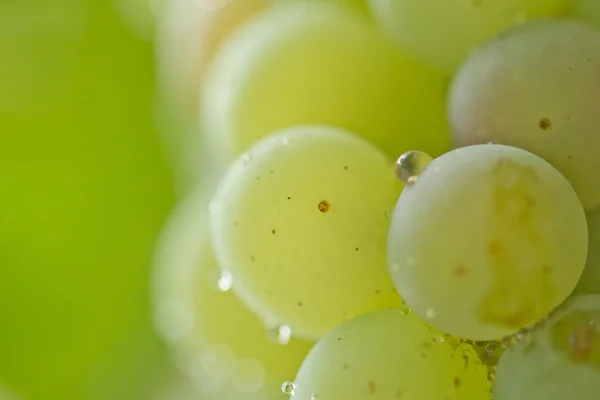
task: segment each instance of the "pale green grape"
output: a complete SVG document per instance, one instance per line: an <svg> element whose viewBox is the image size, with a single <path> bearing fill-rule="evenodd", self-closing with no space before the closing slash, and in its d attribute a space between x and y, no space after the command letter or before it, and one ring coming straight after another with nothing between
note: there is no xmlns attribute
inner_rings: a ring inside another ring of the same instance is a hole
<svg viewBox="0 0 600 400"><path fill-rule="evenodd" d="M271 135L259 142L233 164L222 181L211 205L211 220L214 248L220 267L232 273L235 281L234 289L254 311L280 325L286 325L299 337L318 338L345 320L371 310L399 305L400 301L386 268L385 243L391 209L403 186L394 177L392 163L379 151L361 138L331 127L293 127Z"/></svg>
<svg viewBox="0 0 600 400"><path fill-rule="evenodd" d="M542 159L523 150L502 145L486 144L454 150L432 161L418 177L416 183L405 188L395 208L388 237L388 257L390 270L399 293L415 312L437 328L454 335L473 340L490 340L499 339L535 322L559 305L573 290L584 268L587 251L587 234L585 214L573 189L562 175Z"/></svg>
<svg viewBox="0 0 600 400"><path fill-rule="evenodd" d="M182 0L172 0L159 27L156 45L158 79L163 93L173 113L190 125L197 125L198 103L198 94L209 64L226 38L242 24L265 7L265 0L198 0L194 1Z"/></svg>
<svg viewBox="0 0 600 400"><path fill-rule="evenodd" d="M449 98L449 116L456 146L492 142L523 148L547 160L571 182L586 209L600 205L600 164L597 159L600 152L600 135L597 120L597 105L600 101L600 31L576 21L556 19L552 20L532 22L497 39L472 56L461 69L454 81Z"/></svg>
<svg viewBox="0 0 600 400"><path fill-rule="evenodd" d="M581 295L571 300L555 314L547 322L503 354L500 360L494 384L493 400L596 400L600 391L600 295Z"/></svg>
<svg viewBox="0 0 600 400"><path fill-rule="evenodd" d="M202 399L211 400L284 400L281 390L281 382L293 378L300 364L313 344L293 339L285 346L271 339L263 322L248 310L242 302L231 292L227 290L231 284L227 277L219 277L219 272L209 243L208 226L208 194L200 190L187 198L177 210L164 230L156 258L155 293L155 320L162 335L172 346L183 369L192 381Z"/></svg>
<svg viewBox="0 0 600 400"><path fill-rule="evenodd" d="M302 365L294 382L296 386L292 400L324 399L329 400L357 400L361 399L378 400L490 400L490 383L487 377L487 372L471 345L457 342L432 330L413 314L405 315L398 309L378 311L361 316L338 327L323 337L311 351Z"/></svg>
<svg viewBox="0 0 600 400"><path fill-rule="evenodd" d="M217 55L207 76L202 97L200 117L204 131L210 136L215 153L228 161L271 132L294 125L319 124L338 126L367 138L389 155L395 157L402 152L417 147L434 155L442 153L449 148L449 137L446 124L444 84L442 76L403 56L361 15L330 4L312 2L308 4L281 4L261 14L234 34Z"/></svg>
<svg viewBox="0 0 600 400"><path fill-rule="evenodd" d="M580 19L595 25L596 27L600 27L600 3L596 0L572 0L573 3L571 13L570 11L570 16Z"/></svg>
<svg viewBox="0 0 600 400"><path fill-rule="evenodd" d="M586 293L591 294L600 294L600 209L586 212L589 236L588 255L585 269L574 292L578 294Z"/></svg>
<svg viewBox="0 0 600 400"><path fill-rule="evenodd" d="M370 0L372 12L379 23L397 42L402 49L435 67L450 73L456 70L468 55L482 43L505 29L537 17L565 14L570 0L409 0Z"/></svg>

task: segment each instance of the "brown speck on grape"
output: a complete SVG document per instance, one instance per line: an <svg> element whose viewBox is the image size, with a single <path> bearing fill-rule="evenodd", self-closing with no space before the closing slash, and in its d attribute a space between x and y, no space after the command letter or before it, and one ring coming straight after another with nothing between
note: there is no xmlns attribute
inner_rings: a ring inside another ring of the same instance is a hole
<svg viewBox="0 0 600 400"><path fill-rule="evenodd" d="M271 231L274 236L276 234L276 230L274 229L271 230Z"/></svg>
<svg viewBox="0 0 600 400"><path fill-rule="evenodd" d="M344 364L343 367L344 370L348 370L349 369L349 365L348 364Z"/></svg>
<svg viewBox="0 0 600 400"><path fill-rule="evenodd" d="M454 384L454 386L457 390L460 387L461 383L460 379L457 377L455 377L453 382Z"/></svg>
<svg viewBox="0 0 600 400"><path fill-rule="evenodd" d="M376 385L373 381L369 381L368 384L370 394L374 394L376 391Z"/></svg>
<svg viewBox="0 0 600 400"><path fill-rule="evenodd" d="M255 261L255 257L252 255L250 258L251 262L254 262Z"/></svg>
<svg viewBox="0 0 600 400"><path fill-rule="evenodd" d="M271 172L269 173L273 174L273 170L272 169L268 171Z"/></svg>
<svg viewBox="0 0 600 400"><path fill-rule="evenodd" d="M544 130L545 131L550 130L552 126L550 119L546 117L540 119L538 123L540 129Z"/></svg>
<svg viewBox="0 0 600 400"><path fill-rule="evenodd" d="M304 303L300 301L296 304L299 304L297 305L301 307L302 306L303 306Z"/></svg>
<svg viewBox="0 0 600 400"><path fill-rule="evenodd" d="M488 253L492 258L496 258L501 257L504 253L504 246L501 242L497 241L492 241L488 243L488 250L487 248Z"/></svg>
<svg viewBox="0 0 600 400"><path fill-rule="evenodd" d="M340 341L343 339L340 337L338 337L337 340Z"/></svg>
<svg viewBox="0 0 600 400"><path fill-rule="evenodd" d="M380 294L380 289L376 289L375 292L375 294Z"/></svg>
<svg viewBox="0 0 600 400"><path fill-rule="evenodd" d="M572 155L568 155L567 158L568 160L572 160L573 158L573 156Z"/></svg>
<svg viewBox="0 0 600 400"><path fill-rule="evenodd" d="M356 246L355 251L359 251L359 248L357 247Z"/></svg>
<svg viewBox="0 0 600 400"><path fill-rule="evenodd" d="M291 200L291 197L289 196L286 198L289 200Z"/></svg>
<svg viewBox="0 0 600 400"><path fill-rule="evenodd" d="M331 210L331 204L326 200L321 200L318 204L318 208L320 212L325 213Z"/></svg>
<svg viewBox="0 0 600 400"><path fill-rule="evenodd" d="M464 277L466 275L467 271L466 267L464 265L460 264L459 264L457 265L456 265L453 271L453 275L458 278Z"/></svg>
<svg viewBox="0 0 600 400"><path fill-rule="evenodd" d="M348 166L344 166L344 170L348 170Z"/></svg>

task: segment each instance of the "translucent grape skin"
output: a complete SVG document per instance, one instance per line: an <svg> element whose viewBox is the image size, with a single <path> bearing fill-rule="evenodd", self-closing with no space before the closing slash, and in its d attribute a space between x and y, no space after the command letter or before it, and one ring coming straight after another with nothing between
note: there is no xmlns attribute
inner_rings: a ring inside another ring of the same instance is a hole
<svg viewBox="0 0 600 400"><path fill-rule="evenodd" d="M285 400L287 396L281 394L281 382L293 378L313 343L292 339L284 346L271 339L263 322L256 316L230 291L226 291L228 283L219 280L219 271L211 249L208 231L208 201L211 193L202 187L191 194L178 206L163 231L155 259L154 290L153 295L156 325L163 338L169 343L178 364L192 381L202 399L209 400Z"/></svg>
<svg viewBox="0 0 600 400"><path fill-rule="evenodd" d="M584 268L587 252L587 229L584 211L573 189L562 175L542 159L523 150L501 145L485 144L454 150L432 161L419 176L415 184L405 188L394 211L388 237L388 260L391 274L401 296L414 311L436 328L462 338L479 341L500 339L536 322L566 299L573 290Z"/></svg>
<svg viewBox="0 0 600 400"><path fill-rule="evenodd" d="M488 400L490 396L490 383L487 377L487 371L470 345L449 340L439 341L440 335L427 326L413 314L405 315L398 309L376 311L359 317L336 328L321 339L306 358L295 380L296 386L292 400L324 399L329 400L365 399L374 400L421 400L428 399Z"/></svg>
<svg viewBox="0 0 600 400"><path fill-rule="evenodd" d="M432 66L448 73L453 73L468 56L473 51L483 42L506 29L537 17L564 15L571 0L443 0L370 0L372 13L379 24L395 39L401 48Z"/></svg>
<svg viewBox="0 0 600 400"><path fill-rule="evenodd" d="M556 19L531 22L492 41L471 57L457 74L449 95L449 117L456 146L493 142L523 148L545 159L561 172L572 183L586 210L600 205L600 187L598 180L600 165L597 160L600 152L600 134L597 128L597 105L600 101L600 30L573 20Z"/></svg>
<svg viewBox="0 0 600 400"><path fill-rule="evenodd" d="M265 12L236 32L221 49L210 69L202 95L200 118L203 129L209 135L212 152L229 162L259 139L277 130L297 125L315 124L337 126L366 138L392 157L416 147L435 156L448 150L450 141L445 114L445 81L443 76L404 56L369 22L360 13L320 2L301 3L289 2Z"/></svg>
<svg viewBox="0 0 600 400"><path fill-rule="evenodd" d="M401 302L386 268L385 249L390 210L402 189L401 183L395 179L392 162L368 142L334 127L292 127L261 140L230 167L211 203L211 226L215 253L220 266L234 275L234 289L256 313L281 325L288 325L296 337L316 339L348 318L376 309L399 306Z"/></svg>
<svg viewBox="0 0 600 400"><path fill-rule="evenodd" d="M600 295L600 208L595 210L586 212L589 236L588 255L585 269L574 291L574 294L596 294Z"/></svg>
<svg viewBox="0 0 600 400"><path fill-rule="evenodd" d="M493 400L561 400L565 399L584 400L597 400L600 389L600 295L581 295L572 299L567 303L545 323L519 343L504 353L500 360L494 383Z"/></svg>

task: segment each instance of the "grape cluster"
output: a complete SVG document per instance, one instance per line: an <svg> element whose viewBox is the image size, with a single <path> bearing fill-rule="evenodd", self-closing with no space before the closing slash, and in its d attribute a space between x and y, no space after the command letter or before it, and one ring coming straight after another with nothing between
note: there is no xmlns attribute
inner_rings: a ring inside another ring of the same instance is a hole
<svg viewBox="0 0 600 400"><path fill-rule="evenodd" d="M201 183L186 196L165 228L155 258L154 290L156 326L202 399L213 400L526 400L597 400L600 384L600 126L596 121L600 100L600 2L593 0L228 0L175 2L160 28L157 55L162 92L180 126L194 139L182 143L181 157L208 156Z"/></svg>

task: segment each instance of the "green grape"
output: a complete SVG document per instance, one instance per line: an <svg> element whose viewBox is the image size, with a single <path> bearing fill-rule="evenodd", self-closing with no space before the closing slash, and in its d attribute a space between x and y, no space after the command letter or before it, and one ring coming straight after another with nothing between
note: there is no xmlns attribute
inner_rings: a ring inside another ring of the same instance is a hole
<svg viewBox="0 0 600 400"><path fill-rule="evenodd" d="M600 294L600 209L586 212L589 237L588 253L586 266L577 286L574 291L575 294L581 294L585 293L590 294Z"/></svg>
<svg viewBox="0 0 600 400"><path fill-rule="evenodd" d="M582 295L572 299L541 326L504 353L500 360L494 384L493 400L561 400L565 399L584 400L597 400L600 389L600 295Z"/></svg>
<svg viewBox="0 0 600 400"><path fill-rule="evenodd" d="M306 358L295 379L292 400L324 399L329 400L367 399L372 400L440 400L444 399L465 400L490 400L490 385L486 369L471 346L465 343L457 342L434 331L413 314L405 315L398 309L376 311L359 317L336 328L321 339Z"/></svg>
<svg viewBox="0 0 600 400"><path fill-rule="evenodd" d="M428 64L448 73L454 72L471 52L477 48L481 43L508 28L538 17L560 15L564 14L571 0L418 0L370 0L372 12L379 24L395 39L401 48Z"/></svg>
<svg viewBox="0 0 600 400"><path fill-rule="evenodd" d="M159 26L156 44L156 58L158 80L169 107L177 118L184 120L189 125L196 126L198 110L198 93L203 81L205 73L214 56L227 37L248 19L263 9L265 5L265 0L212 0L184 1L180 0L171 2Z"/></svg>
<svg viewBox="0 0 600 400"><path fill-rule="evenodd" d="M307 126L280 131L260 141L230 167L211 203L211 220L214 249L220 267L232 273L235 281L234 289L254 311L278 325L287 325L297 337L316 339L348 318L379 308L399 306L401 301L386 269L385 245L389 219L388 213L403 187L394 177L392 163L380 152L363 139L335 128Z"/></svg>
<svg viewBox="0 0 600 400"><path fill-rule="evenodd" d="M456 76L449 98L449 116L456 146L492 142L523 148L547 160L571 182L586 209L590 209L600 205L600 184L598 186L600 143L597 127L597 105L600 99L600 31L576 21L556 19L532 22L500 37L472 56Z"/></svg>
<svg viewBox="0 0 600 400"><path fill-rule="evenodd" d="M571 9L570 16L581 19L594 25L597 27L600 27L600 3L596 0L572 0L573 4Z"/></svg>
<svg viewBox="0 0 600 400"><path fill-rule="evenodd" d="M587 234L585 214L575 193L567 180L544 160L523 150L503 145L485 144L454 150L432 161L411 185L404 189L393 214L388 239L388 258L390 271L400 294L413 311L437 328L450 334L472 340L494 340L510 335L542 318L567 298L574 288L584 268L587 251Z"/></svg>
<svg viewBox="0 0 600 400"><path fill-rule="evenodd" d="M445 98L444 77L401 55L362 15L324 3L292 3L274 6L234 33L217 55L208 73L202 96L200 118L204 130L210 137L213 152L229 162L259 139L277 130L296 125L315 124L337 126L363 136L393 157L412 148L420 148L434 155L444 153L449 147L449 137L445 115Z"/></svg>
<svg viewBox="0 0 600 400"><path fill-rule="evenodd" d="M288 343L278 340L283 338L269 338L269 333L263 322L248 310L245 306L229 289L232 283L228 276L219 276L219 271L211 250L208 229L208 194L201 190L192 194L177 209L163 232L156 258L155 291L155 318L157 326L163 337L171 344L179 363L192 381L202 399L211 400L284 400L281 390L281 382L293 377L312 344L287 337Z"/></svg>

